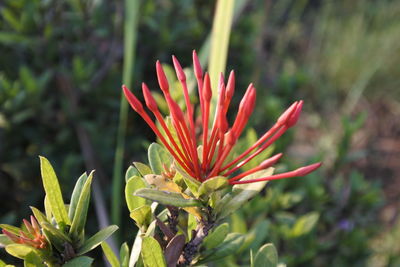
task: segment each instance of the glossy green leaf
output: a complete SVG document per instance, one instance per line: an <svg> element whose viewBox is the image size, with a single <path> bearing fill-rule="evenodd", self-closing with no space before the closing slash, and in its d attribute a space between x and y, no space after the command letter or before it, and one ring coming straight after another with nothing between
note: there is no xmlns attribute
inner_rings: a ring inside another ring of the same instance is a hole
<svg viewBox="0 0 400 267"><path fill-rule="evenodd" d="M119 227L115 225L111 225L101 230L91 237L85 241L85 243L78 249L78 253L76 254L80 255L84 254L93 249L99 245L115 232L118 228Z"/></svg>
<svg viewBox="0 0 400 267"><path fill-rule="evenodd" d="M141 176L141 174L135 167L131 165L132 166L129 166L125 174L125 180L127 183L129 179L134 176Z"/></svg>
<svg viewBox="0 0 400 267"><path fill-rule="evenodd" d="M161 191L154 189L143 188L136 191L134 195L138 196L157 202L164 205L169 205L177 207L186 207L201 206L201 202L197 200L192 198L185 199L180 193L174 193L165 191Z"/></svg>
<svg viewBox="0 0 400 267"><path fill-rule="evenodd" d="M131 211L130 216L136 223L139 227L144 226L148 226L151 222L152 215L151 211L151 207L147 205L143 205L142 207L139 207Z"/></svg>
<svg viewBox="0 0 400 267"><path fill-rule="evenodd" d="M52 219L52 213L50 204L49 199L47 195L45 195L44 201L44 205L46 217L48 221L51 221Z"/></svg>
<svg viewBox="0 0 400 267"><path fill-rule="evenodd" d="M89 257L85 256L80 256L82 257L78 257L71 260L62 265L62 267L88 267L92 266L93 259Z"/></svg>
<svg viewBox="0 0 400 267"><path fill-rule="evenodd" d="M168 168L171 166L172 162L172 158L171 156L163 147L156 143L152 143L149 147L148 152L148 158L150 166L154 174L158 174L160 175L165 171L163 165L167 166Z"/></svg>
<svg viewBox="0 0 400 267"><path fill-rule="evenodd" d="M93 172L91 172L84 185L82 188L80 196L77 204L75 213L69 233L73 235L76 238L81 235L84 229L86 222L87 214L89 206L90 201L91 185L93 177Z"/></svg>
<svg viewBox="0 0 400 267"><path fill-rule="evenodd" d="M229 232L229 227L228 223L223 223L217 227L204 239L203 244L205 248L210 249L214 248L221 244L224 240Z"/></svg>
<svg viewBox="0 0 400 267"><path fill-rule="evenodd" d="M293 237L298 237L309 233L315 226L319 218L319 214L316 212L312 212L302 216L297 220L292 229L290 236Z"/></svg>
<svg viewBox="0 0 400 267"><path fill-rule="evenodd" d="M111 248L107 243L108 242L103 241L102 243L101 241L101 247L103 252L106 257L107 261L109 262L112 267L120 267L120 263L117 257L114 253Z"/></svg>
<svg viewBox="0 0 400 267"><path fill-rule="evenodd" d="M53 214L56 221L62 228L65 225L70 225L71 223L66 210L58 180L53 168L48 160L40 155L41 171L42 179L45 192L48 199L52 214Z"/></svg>
<svg viewBox="0 0 400 267"><path fill-rule="evenodd" d="M30 253L35 251L35 249L27 245L23 244L10 244L5 247L5 249L7 252L9 254L13 256L18 258L23 259Z"/></svg>
<svg viewBox="0 0 400 267"><path fill-rule="evenodd" d="M210 250L206 250L202 255L201 259L198 263L203 263L217 260L232 254L239 250L243 243L245 238L243 234L235 233L231 233L226 236L226 237L223 242L219 246L214 248Z"/></svg>
<svg viewBox="0 0 400 267"><path fill-rule="evenodd" d="M217 177L213 177L203 182L200 186L198 191L199 193L199 195L204 195L209 194L218 190L220 190L226 187L229 183L227 178L222 176L215 176Z"/></svg>
<svg viewBox="0 0 400 267"><path fill-rule="evenodd" d="M152 237L147 236L149 237L144 237L142 243L142 248L141 253L145 267L167 267L166 262L164 257L163 252L157 240L156 240Z"/></svg>
<svg viewBox="0 0 400 267"><path fill-rule="evenodd" d="M128 267L129 265L129 248L126 242L125 242L121 245L120 252L120 266L123 267Z"/></svg>
<svg viewBox="0 0 400 267"><path fill-rule="evenodd" d="M152 171L150 167L142 163L138 162L133 162L133 164L137 170L138 170L142 177L143 176L144 176L148 174L152 174Z"/></svg>
<svg viewBox="0 0 400 267"><path fill-rule="evenodd" d="M134 193L136 190L147 187L146 186L146 184L141 177L137 176L134 176L130 178L126 184L125 189L125 197L126 201L129 211L131 211L146 204L146 200L141 197L135 196Z"/></svg>
<svg viewBox="0 0 400 267"><path fill-rule="evenodd" d="M48 222L48 221L45 214L44 214L39 210L37 208L30 206L32 207L30 207L34 216L40 225L41 224L44 222Z"/></svg>
<svg viewBox="0 0 400 267"><path fill-rule="evenodd" d="M226 202L221 201L221 204L217 205L216 209L218 212L218 218L220 219L224 218L232 213L242 206L246 202L252 198L260 192L266 185L268 181L263 181L261 182L252 183L246 184L242 184L234 185L230 197L226 197ZM266 176L272 175L274 168L267 168L269 169L259 171L245 177L240 180L248 180Z"/></svg>
<svg viewBox="0 0 400 267"><path fill-rule="evenodd" d="M278 263L278 255L275 247L273 244L269 243L270 244L266 244L260 248L255 256L254 261L254 266L261 267L276 267Z"/></svg>
<svg viewBox="0 0 400 267"><path fill-rule="evenodd" d="M74 187L71 197L70 205L69 206L68 215L71 221L73 220L80 195L81 195L82 189L88 177L86 173L86 172L79 177Z"/></svg>
<svg viewBox="0 0 400 267"><path fill-rule="evenodd" d="M25 258L24 263L24 267L45 267L47 266L43 263L43 259L36 253L32 251L33 252L28 253Z"/></svg>

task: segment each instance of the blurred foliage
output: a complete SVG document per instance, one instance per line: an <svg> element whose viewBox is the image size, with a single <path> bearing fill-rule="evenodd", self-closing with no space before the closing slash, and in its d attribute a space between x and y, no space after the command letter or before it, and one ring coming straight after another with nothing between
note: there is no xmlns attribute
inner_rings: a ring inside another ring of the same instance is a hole
<svg viewBox="0 0 400 267"><path fill-rule="evenodd" d="M230 42L227 69L235 69L238 78L237 83L238 92L232 102L236 106L248 83L253 81L258 89L257 109L251 119L256 130L267 128L292 101L300 98L305 99L305 113L310 114L311 126L320 129L325 136L311 144L326 164L324 169L308 178L270 183L267 190L230 219L235 232L245 232L249 229L256 234L253 241L254 251L262 244L269 242L276 244L281 260L291 266L324 266L328 260L335 266L364 266L367 259L378 259L393 266L397 263L396 252L383 252L369 242L382 227L377 218L377 211L384 201L379 182L367 180L351 163L360 156L351 150L351 140L363 124L363 118L353 120L354 107L361 98L386 97L398 100L400 53L400 1L376 1L368 0L346 1L291 0L269 1L248 1L241 17L236 18ZM40 179L37 155L44 155L53 161L64 192L72 192L74 181L66 178L78 176L82 169L90 169L86 152L92 150L102 186L110 182L118 117L122 64L122 1L80 0L3 0L0 4L0 177L2 183L0 193L2 200L0 222L14 224L29 214L28 204L42 208L41 191L36 189ZM192 49L199 49L211 29L214 5L212 1L186 1L152 0L143 2L140 10L137 55L133 85L137 88L144 79L154 91L157 87L153 72L155 59L170 63L169 54L175 54L180 58L183 66L189 66L191 59L187 57ZM145 148L154 138L150 131L136 115L130 115L125 163L145 159ZM241 254L218 263L218 266L233 266L250 257L247 249ZM133 224L127 219L121 230L134 240ZM277 151L282 151L293 139L293 130L277 146ZM92 233L96 232L97 225L92 215L88 220ZM282 170L298 166L298 162L283 162ZM377 239L385 243L393 235L391 231ZM107 202L110 194L108 187L103 186ZM313 161L303 155L299 161ZM82 130L88 138L82 138Z"/></svg>

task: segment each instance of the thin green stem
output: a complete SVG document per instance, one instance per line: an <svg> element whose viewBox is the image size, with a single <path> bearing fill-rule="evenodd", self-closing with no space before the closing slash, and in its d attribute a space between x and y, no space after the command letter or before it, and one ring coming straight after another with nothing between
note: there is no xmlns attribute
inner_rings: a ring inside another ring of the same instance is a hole
<svg viewBox="0 0 400 267"><path fill-rule="evenodd" d="M117 225L120 225L121 215L121 205L123 171L123 162L125 142L128 108L128 104L123 95L121 89L121 97L119 121L115 154L112 187L112 206L111 210L112 216L112 222ZM138 12L140 1L138 0L125 0L125 10L124 33L124 47L123 70L123 75L122 79L124 84L129 87L130 87L132 79L134 65L137 34L138 18Z"/></svg>

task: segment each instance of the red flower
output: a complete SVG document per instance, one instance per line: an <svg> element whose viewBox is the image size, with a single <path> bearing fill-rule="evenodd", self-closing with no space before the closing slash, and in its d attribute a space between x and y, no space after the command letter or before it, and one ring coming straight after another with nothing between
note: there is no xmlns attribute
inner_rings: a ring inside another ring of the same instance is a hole
<svg viewBox="0 0 400 267"><path fill-rule="evenodd" d="M283 133L297 122L302 109L303 101L296 101L280 116L274 126L269 130L255 143L240 155L230 162L224 162L239 138L254 108L256 97L256 91L253 84L249 85L240 103L236 118L233 125L229 126L226 116L229 104L234 93L235 83L235 73L231 71L226 86L222 73L219 80L218 99L212 125L210 129L210 105L212 93L208 72L204 75L195 51L193 51L193 57L194 73L197 81L200 106L201 119L203 130L201 141L203 146L201 156L197 153L198 144L195 131L194 108L190 102L185 74L180 64L176 58L172 57L177 77L182 86L186 105L186 113L183 112L179 106L172 98L169 91L169 84L160 62L156 61L156 69L159 84L169 108L173 126L176 132L179 142L175 141L160 112L156 102L146 84L142 82L142 90L147 108L152 112L160 124L166 135L162 135L156 125L143 107L141 103L130 90L123 86L125 96L132 107L148 124L174 158L187 173L201 182L217 175L222 175L227 177L232 176L228 181L232 184L238 184L286 178L305 175L320 167L321 163L317 163L288 172L244 181L238 180L257 171L270 167L280 159L282 152L265 160L258 166L248 171L235 175L234 173L276 141Z"/></svg>
<svg viewBox="0 0 400 267"><path fill-rule="evenodd" d="M26 231L20 231L19 234L15 234L8 231L4 229L2 230L3 234L7 236L9 239L15 243L20 244L25 244L38 249L42 249L46 247L47 245L47 241L44 235L42 235L39 224L38 223L34 216L30 216L31 222L30 222L25 219L23 221L25 225L26 229Z"/></svg>

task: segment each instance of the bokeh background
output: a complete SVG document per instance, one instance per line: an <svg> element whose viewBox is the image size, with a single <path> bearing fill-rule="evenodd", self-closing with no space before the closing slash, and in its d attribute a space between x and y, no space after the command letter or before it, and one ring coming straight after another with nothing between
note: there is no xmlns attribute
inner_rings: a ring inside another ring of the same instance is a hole
<svg viewBox="0 0 400 267"><path fill-rule="evenodd" d="M266 191L230 218L233 231L254 234L249 248L256 248L261 244L272 242L277 246L281 261L291 266L400 266L400 32L400 0L344 0L332 1L312 0L242 1L234 16L226 70L236 69L237 87L233 105L237 106L248 83L253 82L257 89L257 104L244 139L250 142L267 129L285 108L300 98L306 102L299 124L276 143L275 149L287 153L279 169L291 169L320 159L324 164L320 170L306 177L272 182ZM82 172L95 168L97 183L89 222L90 230L95 233L101 223L107 223L107 217L99 217L99 210L111 211L113 169L119 116L124 53L124 1L97 0L1 0L0 8L0 223L17 224L30 215L29 205L42 207L44 193L41 186L38 155L45 155L54 165L65 193L69 195L76 180ZM159 59L167 65L171 64L171 55L175 54L184 66L191 66L191 49L201 50L211 31L215 6L215 1L194 1L151 0L140 2L137 19L138 28L133 30L137 40L131 89L138 93L141 81L146 81L156 92L155 60ZM146 161L146 147L156 138L135 112L129 111L123 168L127 168L132 161ZM124 206L123 193L120 192L122 214L120 235L132 242L136 229ZM248 247L236 255L215 263L215 266L245 266L249 255ZM2 250L0 257L12 263Z"/></svg>

